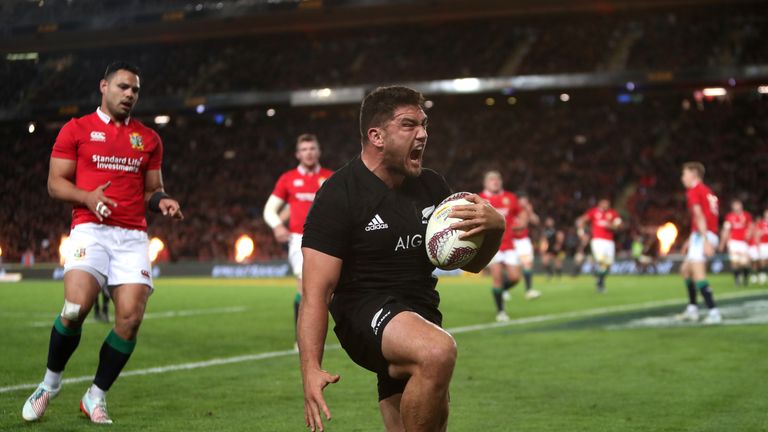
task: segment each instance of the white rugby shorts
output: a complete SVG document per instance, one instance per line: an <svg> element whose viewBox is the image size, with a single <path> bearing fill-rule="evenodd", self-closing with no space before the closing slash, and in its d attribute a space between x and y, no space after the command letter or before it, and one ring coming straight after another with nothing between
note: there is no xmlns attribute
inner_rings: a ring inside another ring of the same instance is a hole
<svg viewBox="0 0 768 432"><path fill-rule="evenodd" d="M153 291L153 284L149 254L149 242L147 233L143 231L93 223L77 224L70 232L69 249L65 258L64 272L76 269L85 271L93 275L103 288L127 284L143 284L149 286Z"/></svg>
<svg viewBox="0 0 768 432"><path fill-rule="evenodd" d="M516 249L508 249L506 250L501 250L497 252L489 263L489 265L500 263L509 266L520 266L520 261Z"/></svg>
<svg viewBox="0 0 768 432"><path fill-rule="evenodd" d="M760 260L768 260L768 243L760 243L759 248L759 256Z"/></svg>
<svg viewBox="0 0 768 432"><path fill-rule="evenodd" d="M303 257L301 249L302 243L302 234L294 233L290 234L289 242L288 259L292 269L293 273L297 278L301 278L302 274L303 261Z"/></svg>
<svg viewBox="0 0 768 432"><path fill-rule="evenodd" d="M600 264L609 265L613 264L615 257L615 243L611 240L599 238L593 238L590 242L591 253L596 261Z"/></svg>
<svg viewBox="0 0 768 432"><path fill-rule="evenodd" d="M529 237L526 237L521 239L514 239L515 250L519 258L523 258L524 257L533 259L534 255L534 252L532 243Z"/></svg>
<svg viewBox="0 0 768 432"><path fill-rule="evenodd" d="M702 236L699 232L695 232L690 235L688 250L685 260L692 262L705 262L707 259L704 252L704 240ZM715 233L708 231L706 235L709 243L713 249L716 249L719 243L719 238Z"/></svg>

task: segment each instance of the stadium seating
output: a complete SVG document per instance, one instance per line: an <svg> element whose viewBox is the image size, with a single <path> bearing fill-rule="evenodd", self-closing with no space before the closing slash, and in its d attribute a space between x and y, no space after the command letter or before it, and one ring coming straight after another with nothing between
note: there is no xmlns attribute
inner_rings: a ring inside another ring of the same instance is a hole
<svg viewBox="0 0 768 432"><path fill-rule="evenodd" d="M567 104L549 94L519 94L512 106L504 95L447 96L435 99L430 111L429 145L424 164L444 174L455 190L479 191L484 169L501 169L508 189L527 192L541 215L553 216L565 228L599 195L612 197L632 225L619 243L629 242L631 232L641 226L673 221L681 227L687 224L678 167L688 159L701 159L708 167L707 180L723 201L739 195L750 211L768 203L768 193L760 185L762 167L767 166L768 100L753 93L737 93L729 99L695 102L688 92L674 91L648 95L642 103L620 104L615 99L583 91L571 94ZM213 114L174 116L169 124L158 129L165 142L164 175L168 190L183 203L187 218L182 224L150 216L150 233L165 240L172 260L230 260L235 239L244 232L254 236L257 246L254 259L282 258L285 254L261 219L262 207L280 173L294 166L293 148L295 136L308 130L320 136L324 165L335 170L359 151L356 106L346 105L327 108L279 108L273 118L260 109L230 111L218 125ZM67 232L70 219L66 205L51 200L46 193L47 162L58 123L29 134L25 124L14 123L0 127L3 146L0 169L4 174L3 192L0 196L0 240L6 260L16 261L28 246L35 249L39 261L56 260L59 237ZM488 107L489 96L496 102ZM152 117L143 119L152 126Z"/></svg>

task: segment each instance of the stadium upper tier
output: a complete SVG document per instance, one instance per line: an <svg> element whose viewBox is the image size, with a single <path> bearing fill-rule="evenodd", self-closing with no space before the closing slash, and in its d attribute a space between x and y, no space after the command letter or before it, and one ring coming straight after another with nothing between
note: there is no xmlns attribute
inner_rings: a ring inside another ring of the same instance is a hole
<svg viewBox="0 0 768 432"><path fill-rule="evenodd" d="M420 23L319 31L292 32L175 43L121 46L108 48L9 54L0 63L0 109L19 110L59 101L61 105L98 102L97 84L106 64L118 58L133 62L142 67L142 93L151 98L189 98L229 92L274 91L443 79L590 72L643 71L682 71L768 64L768 9L744 11L737 8L727 14L719 9L692 9L685 13L655 10L640 13L555 15L499 18L441 23Z"/></svg>

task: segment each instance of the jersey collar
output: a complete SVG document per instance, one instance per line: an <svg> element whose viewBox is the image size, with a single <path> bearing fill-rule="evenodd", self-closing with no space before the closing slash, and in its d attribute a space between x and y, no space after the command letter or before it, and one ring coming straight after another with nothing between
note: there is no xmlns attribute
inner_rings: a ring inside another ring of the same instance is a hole
<svg viewBox="0 0 768 432"><path fill-rule="evenodd" d="M297 168L298 172L302 175L312 174L316 174L320 172L321 168L320 164L318 163L315 167L314 169L310 170L306 169L303 165L300 164Z"/></svg>
<svg viewBox="0 0 768 432"><path fill-rule="evenodd" d="M96 113L100 119L100 120L106 124L108 124L111 122L111 118L98 107L97 108ZM130 118L131 117L127 117L124 121L124 124L127 126L129 124Z"/></svg>
<svg viewBox="0 0 768 432"><path fill-rule="evenodd" d="M356 178L360 181L360 184L370 191L374 197L384 197L389 191L389 189L385 183L371 171L366 167L359 155L352 161L352 168Z"/></svg>

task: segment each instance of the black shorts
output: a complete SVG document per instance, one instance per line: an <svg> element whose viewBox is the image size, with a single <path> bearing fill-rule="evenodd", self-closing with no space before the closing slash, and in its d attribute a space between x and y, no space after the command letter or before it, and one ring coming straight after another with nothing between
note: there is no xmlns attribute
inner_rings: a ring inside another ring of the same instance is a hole
<svg viewBox="0 0 768 432"><path fill-rule="evenodd" d="M388 363L383 355L381 346L383 330L390 321L399 313L405 311L415 312L427 320L439 326L442 324L442 316L438 309L439 297L437 291L432 290L422 298L414 298L390 292L338 293L334 296L329 307L335 323L334 331L338 338L342 347L353 361L364 368L376 373L378 378L378 397L380 401L398 393L402 393L408 380L391 378L388 373Z"/></svg>

